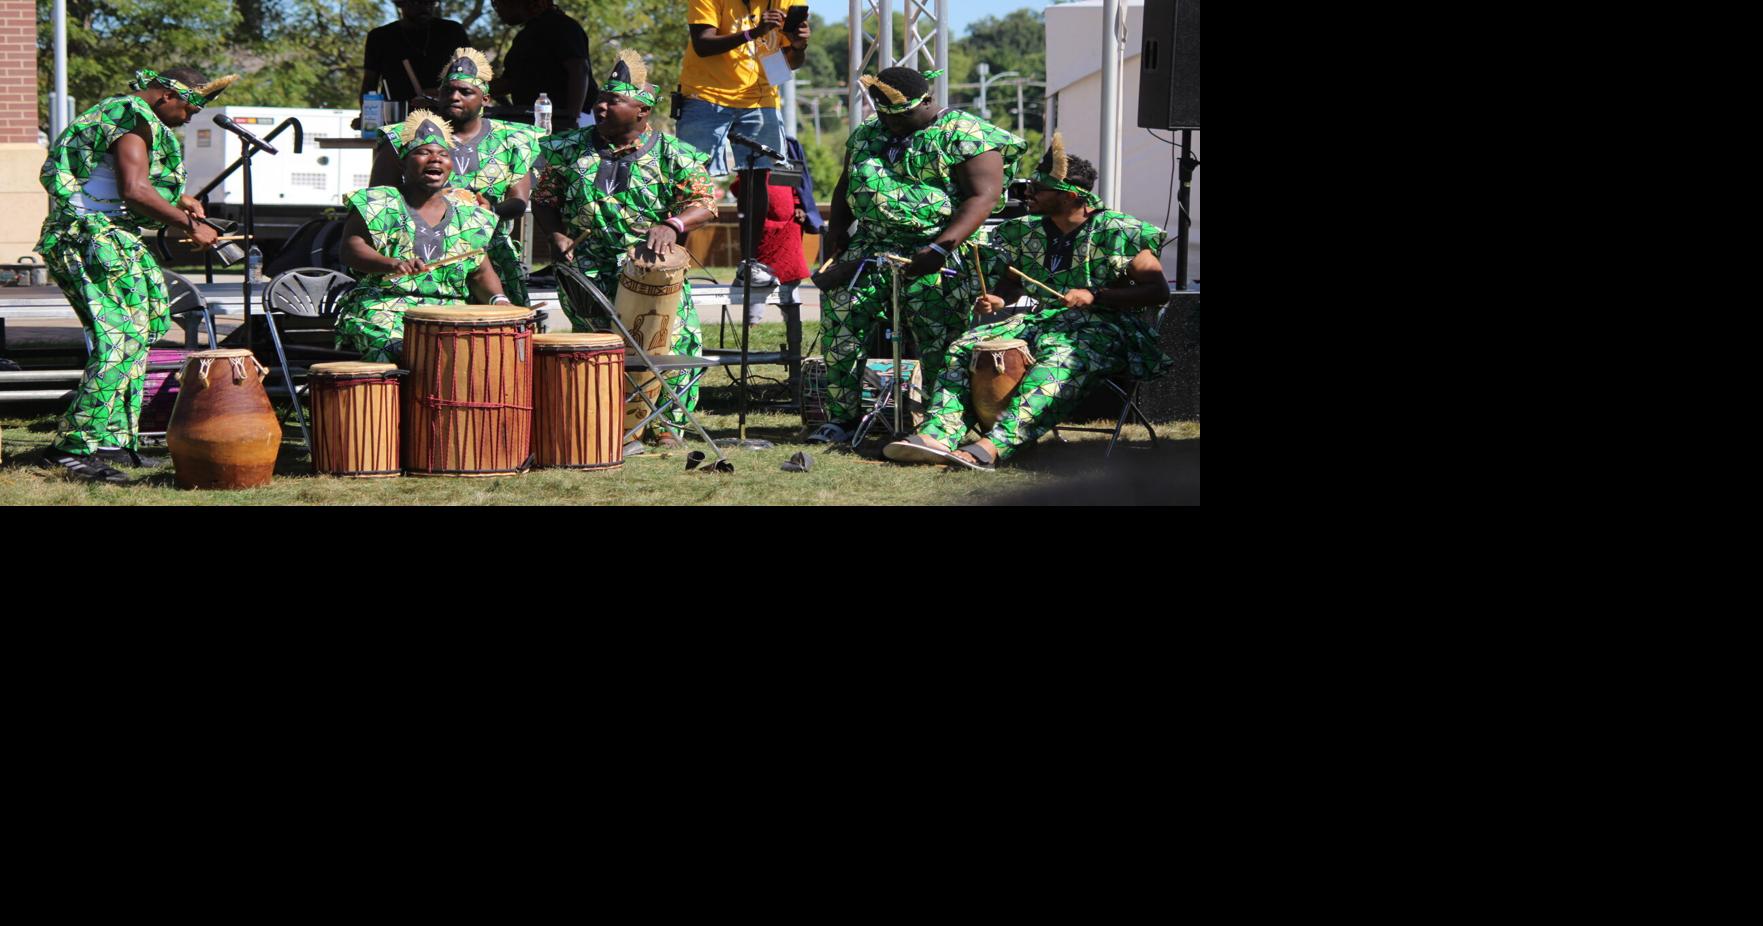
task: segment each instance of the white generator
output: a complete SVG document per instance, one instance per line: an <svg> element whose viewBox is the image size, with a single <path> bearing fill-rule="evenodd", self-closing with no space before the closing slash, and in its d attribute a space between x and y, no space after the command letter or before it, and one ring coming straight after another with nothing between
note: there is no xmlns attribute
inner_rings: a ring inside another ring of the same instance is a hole
<svg viewBox="0 0 1763 926"><path fill-rule="evenodd" d="M265 106L233 105L206 108L180 130L183 138L188 192L194 195L237 159L244 145L238 136L213 123L213 114L223 114L262 139L289 118L299 119L303 133L302 153L293 152L295 133L291 126L268 143L279 151L274 156L261 151L252 158L253 197L259 234L267 238L285 238L296 227L330 207L341 207L344 195L369 185L373 152L370 147L322 148L316 141L321 138L361 139L361 132L348 126L358 110L316 109ZM210 215L239 219L244 202L244 173L241 167L207 195Z"/></svg>

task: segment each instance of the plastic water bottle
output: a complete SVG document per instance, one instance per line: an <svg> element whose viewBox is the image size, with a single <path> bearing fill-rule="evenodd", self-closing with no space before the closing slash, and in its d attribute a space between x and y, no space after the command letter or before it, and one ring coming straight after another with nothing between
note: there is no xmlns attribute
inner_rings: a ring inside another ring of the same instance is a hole
<svg viewBox="0 0 1763 926"><path fill-rule="evenodd" d="M247 253L247 281L254 283L263 283L263 254L257 246L253 245Z"/></svg>
<svg viewBox="0 0 1763 926"><path fill-rule="evenodd" d="M385 97L376 90L368 92L363 98L361 116L361 134L363 138L376 138L382 121L382 104Z"/></svg>
<svg viewBox="0 0 1763 926"><path fill-rule="evenodd" d="M534 104L533 111L533 124L547 132L551 131L553 106L547 94L541 92Z"/></svg>

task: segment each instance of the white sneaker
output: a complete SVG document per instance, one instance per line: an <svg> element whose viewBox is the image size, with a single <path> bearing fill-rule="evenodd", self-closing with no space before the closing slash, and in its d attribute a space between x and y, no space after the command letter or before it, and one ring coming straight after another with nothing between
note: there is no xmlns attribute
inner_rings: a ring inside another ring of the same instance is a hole
<svg viewBox="0 0 1763 926"><path fill-rule="evenodd" d="M825 422L805 438L805 442L810 444L827 443L848 443L850 439L850 433L845 427L833 422Z"/></svg>

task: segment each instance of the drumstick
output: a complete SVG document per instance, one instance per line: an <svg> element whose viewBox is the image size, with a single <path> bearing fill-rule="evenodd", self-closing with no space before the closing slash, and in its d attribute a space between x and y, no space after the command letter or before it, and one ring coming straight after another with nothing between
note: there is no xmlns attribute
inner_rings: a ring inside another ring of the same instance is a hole
<svg viewBox="0 0 1763 926"><path fill-rule="evenodd" d="M989 295L981 261L980 251L978 242L971 242L973 248L975 264L974 264L983 296Z"/></svg>
<svg viewBox="0 0 1763 926"><path fill-rule="evenodd" d="M486 251L479 249L426 264L426 268L423 272L474 258L483 256ZM406 276L415 274L402 274L399 276Z"/></svg>
<svg viewBox="0 0 1763 926"><path fill-rule="evenodd" d="M821 267L816 271L816 275L824 272L835 263L836 257L829 257Z"/></svg>
<svg viewBox="0 0 1763 926"><path fill-rule="evenodd" d="M1013 273L1022 279L1063 300L1065 295L1057 290L1025 274L1013 266L1007 268Z"/></svg>
<svg viewBox="0 0 1763 926"><path fill-rule="evenodd" d="M883 254L882 257L887 260L901 266L905 266L911 263L909 259L893 254ZM954 269L945 267L938 272L944 276L955 276L959 273Z"/></svg>
<svg viewBox="0 0 1763 926"><path fill-rule="evenodd" d="M423 88L418 79L408 59L403 59L401 63L413 88L413 96L419 96L423 95Z"/></svg>

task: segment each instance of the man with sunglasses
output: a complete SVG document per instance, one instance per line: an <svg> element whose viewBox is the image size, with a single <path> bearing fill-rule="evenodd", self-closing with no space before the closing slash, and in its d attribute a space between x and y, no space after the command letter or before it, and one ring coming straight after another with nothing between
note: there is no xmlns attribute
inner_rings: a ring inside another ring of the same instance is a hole
<svg viewBox="0 0 1763 926"><path fill-rule="evenodd" d="M1164 373L1174 361L1159 348L1157 335L1136 310L1166 303L1170 293L1158 256L1167 239L1163 230L1126 214L1106 209L1093 190L1097 175L1089 161L1065 155L1061 134L1055 132L1052 146L1040 163L1029 186L1028 216L1006 222L991 230L990 245L982 250L985 275L994 288L975 305L980 314L994 313L1023 295L1023 283L1007 269L1016 268L1062 296L1056 299L1040 286L1029 291L1039 305L1004 320L971 329L950 345L926 406L926 419L915 436L885 446L884 456L898 462L954 465L985 470L1034 442L1072 412L1086 393L1108 375L1127 373L1142 381ZM970 364L979 341L1016 338L1028 343L1033 361L991 429L980 433L972 410ZM976 441L962 444L970 427L978 433Z"/></svg>
<svg viewBox="0 0 1763 926"><path fill-rule="evenodd" d="M137 431L149 348L170 328L168 292L159 266L142 239L146 230L166 225L182 228L198 248L211 248L218 237L197 200L184 194L185 178L181 141L173 130L183 125L237 78L235 74L210 82L195 68L177 68L162 72L138 70L129 94L106 98L73 120L51 147L39 178L50 197L50 207L36 248L84 326L92 344L86 371L41 465L87 480L121 484L130 481L113 463L139 464Z"/></svg>

